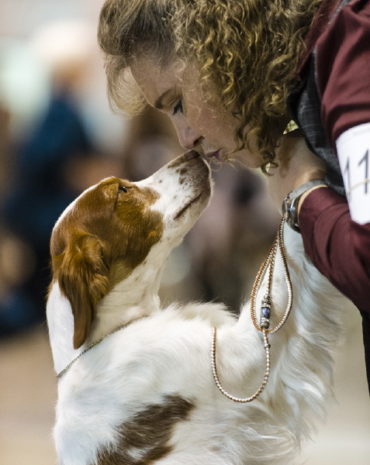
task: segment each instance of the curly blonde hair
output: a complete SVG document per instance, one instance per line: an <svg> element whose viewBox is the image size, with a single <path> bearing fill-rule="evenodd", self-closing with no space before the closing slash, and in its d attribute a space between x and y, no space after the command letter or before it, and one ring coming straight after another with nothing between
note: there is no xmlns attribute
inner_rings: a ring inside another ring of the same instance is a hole
<svg viewBox="0 0 370 465"><path fill-rule="evenodd" d="M210 80L215 85L223 105L239 119L240 123L236 136L239 143L238 150L248 145L247 139L249 134L254 136L259 150L264 159L263 169L274 160L276 147L284 129L290 118L287 99L297 84L297 66L304 50L304 40L315 13L322 0L174 0L176 5L173 21L175 26L178 52L188 59L194 59L199 64L202 79L205 84Z"/></svg>
<svg viewBox="0 0 370 465"><path fill-rule="evenodd" d="M248 145L248 136L253 135L264 161L263 169L274 160L276 148L284 128L289 120L288 99L297 82L297 66L304 50L304 39L321 0L107 0L102 8L98 35L100 44L106 55L109 95L118 105L127 109L128 105L122 99L127 90L122 89L122 71L130 65L130 61L145 50L157 55L162 65L175 56L186 61L195 61L199 66L205 90L215 87L223 105L240 121L236 135L239 150ZM213 85L208 87L210 80Z"/></svg>

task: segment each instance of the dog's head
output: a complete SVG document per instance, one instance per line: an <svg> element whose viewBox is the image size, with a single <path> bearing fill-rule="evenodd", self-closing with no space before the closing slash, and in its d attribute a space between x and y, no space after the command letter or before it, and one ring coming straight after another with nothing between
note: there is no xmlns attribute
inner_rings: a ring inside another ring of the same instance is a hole
<svg viewBox="0 0 370 465"><path fill-rule="evenodd" d="M211 190L209 167L196 152L190 152L179 157L162 168L146 180L134 183L114 177L105 179L85 191L66 209L57 222L53 230L51 240L51 251L53 282L58 281L61 291L70 301L74 319L74 334L73 343L75 348L80 347L87 338L98 302L117 284L130 275L132 271L143 264L150 251L155 248L156 266L161 267L170 252L182 239L198 218L208 202Z"/></svg>

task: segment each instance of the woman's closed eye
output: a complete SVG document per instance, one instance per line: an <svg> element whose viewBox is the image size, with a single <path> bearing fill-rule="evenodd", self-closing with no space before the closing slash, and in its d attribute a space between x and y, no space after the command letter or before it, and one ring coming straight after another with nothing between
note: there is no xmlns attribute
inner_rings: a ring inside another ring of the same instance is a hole
<svg viewBox="0 0 370 465"><path fill-rule="evenodd" d="M183 106L182 99L179 99L174 106L172 112L173 115L175 115L180 112L182 113L183 111Z"/></svg>

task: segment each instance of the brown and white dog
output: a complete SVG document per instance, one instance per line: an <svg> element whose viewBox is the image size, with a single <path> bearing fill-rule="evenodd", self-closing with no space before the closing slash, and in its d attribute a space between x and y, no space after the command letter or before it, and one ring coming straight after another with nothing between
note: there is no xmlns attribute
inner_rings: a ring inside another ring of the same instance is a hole
<svg viewBox="0 0 370 465"><path fill-rule="evenodd" d="M322 414L330 387L332 368L332 350L338 338L341 309L344 300L306 259L300 235L286 227L286 244L294 297L293 312L284 327L271 338L272 366L270 380L261 396L250 404L235 403L223 396L215 385L211 368L211 349L212 327L218 327L217 362L219 375L225 388L237 396L249 396L258 386L264 373L264 351L260 334L254 327L249 316L249 303L243 307L239 319L232 317L222 305L209 303L161 308L158 296L160 277L167 257L195 222L207 204L212 191L208 164L194 152L189 152L164 167L144 181L133 183L116 178L109 178L86 190L64 212L53 230L51 244L53 275L47 306L47 314L55 371L60 374L54 436L60 465L221 465L287 464L313 421ZM287 296L281 257L277 257L273 288L274 306L272 319L279 320L285 308ZM265 282L258 295L259 302L264 292Z"/></svg>

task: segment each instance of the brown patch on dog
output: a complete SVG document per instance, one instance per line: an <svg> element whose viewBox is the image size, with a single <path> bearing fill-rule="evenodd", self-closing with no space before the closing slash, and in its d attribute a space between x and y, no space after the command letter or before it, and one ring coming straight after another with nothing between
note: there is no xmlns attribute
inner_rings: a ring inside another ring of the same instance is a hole
<svg viewBox="0 0 370 465"><path fill-rule="evenodd" d="M96 304L107 294L114 284L128 276L134 268L144 260L153 245L159 241L163 232L162 214L151 211L150 207L159 196L154 190L147 188L139 188L135 185L117 178L108 178L83 194L57 224L53 231L51 239L51 254L53 275L58 281L62 291L71 303L74 319L74 347L79 348L87 338L94 317Z"/></svg>
<svg viewBox="0 0 370 465"><path fill-rule="evenodd" d="M171 435L176 424L187 419L194 405L189 401L177 396L166 396L164 403L160 404L151 405L135 415L132 419L121 426L119 431L120 437L119 443L114 447L99 453L96 465L148 465L164 457L170 453L172 449L170 443Z"/></svg>

